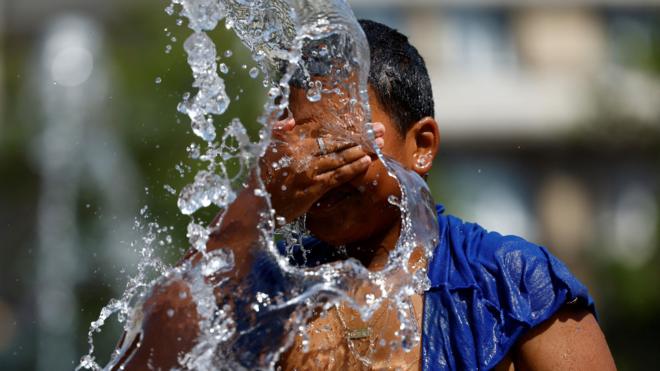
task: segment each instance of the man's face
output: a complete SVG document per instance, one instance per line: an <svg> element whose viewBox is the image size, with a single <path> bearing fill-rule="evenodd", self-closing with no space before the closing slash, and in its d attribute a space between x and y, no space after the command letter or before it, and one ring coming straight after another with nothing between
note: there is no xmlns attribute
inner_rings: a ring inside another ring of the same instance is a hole
<svg viewBox="0 0 660 371"><path fill-rule="evenodd" d="M306 227L318 238L333 245L342 245L363 241L392 227L400 215L398 208L388 203L388 196L401 196L398 182L388 174L382 162L378 160L372 162L367 171L348 182L329 191L307 211ZM331 113L336 111L336 104L332 96L325 96L321 101L311 102L306 98L304 89L292 89L289 108L297 125L307 126L308 130L303 131L315 135L324 132L331 132L338 139L355 140L355 134L344 129L336 116ZM384 154L406 165L411 160L406 158L405 138L399 131L392 119L381 106L370 89L370 102L373 122L380 122L385 126L384 145L382 149ZM375 154L372 159L376 160Z"/></svg>

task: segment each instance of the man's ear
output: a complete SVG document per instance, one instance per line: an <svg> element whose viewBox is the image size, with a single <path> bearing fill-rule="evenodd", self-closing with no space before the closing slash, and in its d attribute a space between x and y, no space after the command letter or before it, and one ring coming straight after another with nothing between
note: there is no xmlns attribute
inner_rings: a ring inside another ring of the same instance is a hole
<svg viewBox="0 0 660 371"><path fill-rule="evenodd" d="M438 151L440 139L440 135L437 123L433 117L425 117L414 124L410 127L406 135L406 149L408 154L407 158L409 159L408 168L416 172L421 176L426 175L430 170L434 159Z"/></svg>

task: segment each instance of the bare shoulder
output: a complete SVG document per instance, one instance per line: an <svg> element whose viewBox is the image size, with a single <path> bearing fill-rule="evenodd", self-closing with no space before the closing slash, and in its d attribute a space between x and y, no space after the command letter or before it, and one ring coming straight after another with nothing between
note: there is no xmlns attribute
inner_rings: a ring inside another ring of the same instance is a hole
<svg viewBox="0 0 660 371"><path fill-rule="evenodd" d="M511 356L516 369L547 370L616 370L615 364L604 335L594 316L587 309L566 305L552 317L542 324L531 330L522 338Z"/></svg>

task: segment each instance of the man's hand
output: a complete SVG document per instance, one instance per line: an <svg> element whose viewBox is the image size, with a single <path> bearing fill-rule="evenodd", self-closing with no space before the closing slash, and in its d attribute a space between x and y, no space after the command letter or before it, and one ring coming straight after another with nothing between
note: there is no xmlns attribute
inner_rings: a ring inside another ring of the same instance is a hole
<svg viewBox="0 0 660 371"><path fill-rule="evenodd" d="M302 215L328 191L349 181L366 172L375 154L369 149L350 141L330 135L321 135L308 125L296 125L292 118L277 123L273 130L273 142L261 160L262 176L271 195L272 204L278 215L289 221ZM373 123L377 146L382 147L385 127L379 123Z"/></svg>

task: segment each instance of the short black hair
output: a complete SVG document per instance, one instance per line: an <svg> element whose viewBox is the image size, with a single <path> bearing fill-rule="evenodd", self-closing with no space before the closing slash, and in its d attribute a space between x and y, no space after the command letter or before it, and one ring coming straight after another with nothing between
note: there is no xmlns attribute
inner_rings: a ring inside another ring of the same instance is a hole
<svg viewBox="0 0 660 371"><path fill-rule="evenodd" d="M370 70L368 78L368 83L375 92L378 101L382 107L394 120L401 134L405 134L414 123L425 117L434 117L434 104L431 84L424 60L415 47L410 44L407 37L396 30L378 22L363 19L358 21L366 36L370 50ZM321 45L329 45L329 49L337 49L339 55L347 55L351 52L341 49L352 46L336 34L322 39L310 41L303 49L302 53L307 69L298 68L289 81L292 86L299 88L305 88L310 82L310 76L327 76L332 69L327 59L315 53ZM286 68L286 62L279 68L283 72Z"/></svg>
<svg viewBox="0 0 660 371"><path fill-rule="evenodd" d="M410 44L407 37L396 30L385 25L374 21L361 19L359 22L367 38L370 49L371 65L368 82L375 92L379 102L385 111L393 117L402 134L405 133L416 122L425 117L434 117L434 103L431 82L424 60L415 47Z"/></svg>

